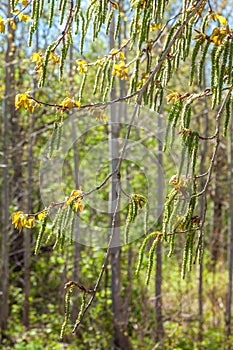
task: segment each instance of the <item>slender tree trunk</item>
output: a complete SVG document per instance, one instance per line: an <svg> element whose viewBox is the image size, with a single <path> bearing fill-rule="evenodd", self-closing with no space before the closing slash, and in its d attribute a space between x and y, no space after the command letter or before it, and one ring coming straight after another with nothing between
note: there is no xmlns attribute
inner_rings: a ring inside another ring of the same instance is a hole
<svg viewBox="0 0 233 350"><path fill-rule="evenodd" d="M162 342L164 335L163 319L162 312L162 249L161 242L159 242L156 248L156 265L155 288L155 307L156 329L156 342ZM163 146L162 143L162 118L160 113L158 113L158 158L157 156L158 162L158 176L157 180L158 186L158 192L157 196L158 206L158 215L159 215L158 219L161 224L161 214L163 199L163 180L161 177L161 170L163 158L162 151Z"/></svg>
<svg viewBox="0 0 233 350"><path fill-rule="evenodd" d="M204 242L202 242L202 251L200 257L199 263L198 278L198 318L199 322L198 329L198 340L199 344L201 344L203 339L203 321L204 323L203 316L203 260L204 246ZM207 142L203 142L203 149L201 153L200 170L201 174L205 172L205 162L207 151ZM201 197L200 202L200 217L203 217L203 215L207 208L206 209L207 203L206 194L205 194ZM202 117L206 118L204 120L205 124L204 131L205 138L208 134L209 123L208 118L208 114L206 114ZM203 188L205 183L205 181L202 177L201 182L201 188ZM199 123L199 128L200 130L201 126ZM206 104L206 110L208 106Z"/></svg>
<svg viewBox="0 0 233 350"><path fill-rule="evenodd" d="M27 228L27 232L25 232L24 239L24 296L23 319L23 323L25 327L29 327L29 310L30 306L29 302L30 290L30 266L31 244L31 230ZM27 211L28 213L32 212L32 194L33 188L32 190L33 172L33 167L32 163L33 159L33 141L31 136L29 134L28 157L28 168L27 201L28 199L27 207ZM29 129L31 134L32 129L32 125Z"/></svg>
<svg viewBox="0 0 233 350"><path fill-rule="evenodd" d="M9 182L9 157L8 153L9 135L9 121L15 116L14 97L14 66L13 62L15 58L14 35L14 31L8 24L7 41L7 45L5 57L5 91L3 101L3 157L2 161L3 165L2 184L2 226L2 254L1 277L2 286L1 301L1 325L2 335L3 337L7 328L7 323L9 310L8 303L9 275ZM10 2L8 2L8 17L10 17Z"/></svg>
<svg viewBox="0 0 233 350"><path fill-rule="evenodd" d="M79 268L80 254L80 250L81 246L78 240L79 240L80 223L79 222L79 213L77 213L78 218L77 219L75 223L74 230L73 254L73 280L77 280L78 276ZM73 154L74 172L73 177L74 175L74 184L76 189L79 189L79 153L77 147L77 134L74 120L71 115L71 128L72 140ZM70 47L69 68L69 77L71 82L73 82L73 46L72 43ZM73 92L73 86L72 86L70 91Z"/></svg>
<svg viewBox="0 0 233 350"><path fill-rule="evenodd" d="M229 129L228 142L228 190L229 198L228 229L228 280L226 300L226 316L225 320L226 332L228 338L231 334L231 319L232 311L231 313L232 303L232 285L233 263L233 197L232 199L233 193L232 189L233 177L233 173L232 166L233 168L232 155L232 121Z"/></svg>
<svg viewBox="0 0 233 350"><path fill-rule="evenodd" d="M114 333L113 336L113 349L131 349L130 343L128 338L124 331L124 326L122 302L120 294L121 286L120 278L121 274L120 260L121 258L120 235L120 216L118 211L116 216L114 234L111 251L111 280L112 298L113 320ZM119 145L118 141L120 124L120 111L116 111L118 106L114 105L110 106L109 137L110 172L112 172L116 167L118 163L119 151ZM110 184L109 206L110 214L110 223L112 223L113 214L115 210L118 196L120 195L119 190L119 180L120 182L119 174L115 174L111 179ZM110 50L115 46L114 35L114 19L113 17L110 30ZM111 100L116 98L116 88L115 83L112 90L110 93Z"/></svg>
<svg viewBox="0 0 233 350"><path fill-rule="evenodd" d="M29 327L30 321L30 304L29 300L30 294L30 268L31 260L30 262L31 254L31 231L29 228L24 236L24 298L23 319L23 323L25 327ZM28 162L27 166L28 168L27 191L27 212L31 214L33 207L33 199L32 201L33 195L33 152L34 138L32 135L34 127L35 116L33 112L29 122L29 126L28 130L29 134L28 149ZM38 52L39 43L38 30L36 33L36 46L35 51ZM37 81L34 79L33 83L34 91L36 90L37 86Z"/></svg>

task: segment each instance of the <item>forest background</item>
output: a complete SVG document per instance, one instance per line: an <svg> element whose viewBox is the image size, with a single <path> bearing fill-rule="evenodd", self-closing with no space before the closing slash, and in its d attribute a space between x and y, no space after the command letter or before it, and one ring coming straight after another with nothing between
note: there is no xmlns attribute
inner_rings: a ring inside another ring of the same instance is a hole
<svg viewBox="0 0 233 350"><path fill-rule="evenodd" d="M233 39L231 1L154 1L150 0L120 1L32 1L4 1L0 6L0 43L1 149L0 180L1 202L1 281L0 285L1 317L1 347L8 349L231 349L233 340L231 328L233 245L232 175L232 83Z"/></svg>

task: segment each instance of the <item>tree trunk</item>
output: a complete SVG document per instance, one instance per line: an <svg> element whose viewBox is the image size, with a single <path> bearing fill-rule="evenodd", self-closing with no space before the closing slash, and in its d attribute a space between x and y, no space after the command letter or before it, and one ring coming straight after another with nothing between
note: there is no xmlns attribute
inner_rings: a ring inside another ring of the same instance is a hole
<svg viewBox="0 0 233 350"><path fill-rule="evenodd" d="M2 234L2 252L1 279L2 283L1 300L1 325L2 335L3 337L7 328L7 323L9 310L8 303L9 275L9 182L9 157L8 153L9 135L9 122L15 115L14 98L15 92L14 81L15 83L14 72L15 47L14 44L14 31L8 23L7 41L7 45L5 57L5 91L3 101L3 157L2 161L3 165L2 184ZM10 17L10 2L8 2L8 17Z"/></svg>
<svg viewBox="0 0 233 350"><path fill-rule="evenodd" d="M113 240L112 239L111 257L111 279L112 299L113 321L114 332L113 337L113 349L131 349L130 343L128 338L124 331L124 326L122 302L120 294L121 287L120 278L121 273L120 260L121 256L120 237L120 219L119 208L116 216ZM109 134L109 145L110 167L110 172L116 169L118 163L119 151L119 145L118 141L120 124L119 116L121 111L117 111L117 107L115 104L110 107ZM110 228L112 222L113 216L116 206L117 199L120 194L119 192L119 174L116 174L111 177L110 184L109 206L110 214ZM114 18L112 19L110 31L110 50L115 46L114 35ZM114 83L110 96L111 100L116 99L116 87Z"/></svg>
<svg viewBox="0 0 233 350"><path fill-rule="evenodd" d="M159 242L156 248L156 265L155 288L155 307L156 329L156 342L162 342L164 335L163 319L162 312L162 249L161 242ZM161 177L161 172L160 170L162 166L162 162L163 158L162 151L163 146L162 143L162 118L159 112L158 114L158 171L158 176L157 180L158 186L158 192L157 196L158 206L158 220L161 224L161 214L163 199L163 180Z"/></svg>
<svg viewBox="0 0 233 350"><path fill-rule="evenodd" d="M226 334L228 338L231 334L231 319L232 297L232 285L233 263L233 197L232 199L233 193L232 189L233 177L233 173L232 166L233 168L232 155L232 120L229 128L228 143L228 186L229 202L228 225L228 280L226 300L226 311L225 316L226 314L225 320Z"/></svg>

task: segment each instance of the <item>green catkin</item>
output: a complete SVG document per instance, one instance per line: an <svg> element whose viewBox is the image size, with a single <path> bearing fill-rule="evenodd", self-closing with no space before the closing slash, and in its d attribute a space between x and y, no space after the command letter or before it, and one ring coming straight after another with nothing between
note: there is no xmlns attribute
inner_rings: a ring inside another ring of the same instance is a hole
<svg viewBox="0 0 233 350"><path fill-rule="evenodd" d="M115 29L114 34L114 40L117 40L117 38L120 26L121 18L121 14L119 9L118 11L117 20Z"/></svg>
<svg viewBox="0 0 233 350"><path fill-rule="evenodd" d="M183 62L185 59L185 55L187 42L187 38L186 35L185 30L187 26L184 28L184 34L182 35L180 41L181 39L181 43L182 57Z"/></svg>
<svg viewBox="0 0 233 350"><path fill-rule="evenodd" d="M79 24L80 14L78 10L76 10L74 17L74 21L76 26L75 33L75 35L77 35L79 31Z"/></svg>
<svg viewBox="0 0 233 350"><path fill-rule="evenodd" d="M79 323L82 316L85 308L86 302L87 293L85 292L83 292L82 299L82 300L79 313L75 322L74 328L76 328L76 327Z"/></svg>
<svg viewBox="0 0 233 350"><path fill-rule="evenodd" d="M83 50L85 35L86 34L85 31L85 20L84 16L80 10L80 17L82 22L81 27L81 31L80 46L80 52L81 56L83 54Z"/></svg>
<svg viewBox="0 0 233 350"><path fill-rule="evenodd" d="M217 67L216 64L216 57L218 49L218 47L214 45L211 53L211 64L212 68L211 71L211 86L212 92L215 87L216 81L215 82L216 72Z"/></svg>
<svg viewBox="0 0 233 350"><path fill-rule="evenodd" d="M96 21L95 20L93 24L92 39L93 43L94 42L97 36L97 26L98 22Z"/></svg>
<svg viewBox="0 0 233 350"><path fill-rule="evenodd" d="M50 240L56 229L58 221L59 221L59 218L62 213L62 209L60 206L55 217L53 221L49 236L47 238L46 243L47 245L50 241Z"/></svg>
<svg viewBox="0 0 233 350"><path fill-rule="evenodd" d="M149 234L148 234L144 240L143 241L140 247L138 257L138 262L136 270L136 275L137 277L139 273L141 268L144 254L145 249L149 241L153 238L157 236L161 232L153 232Z"/></svg>
<svg viewBox="0 0 233 350"><path fill-rule="evenodd" d="M185 245L183 253L182 268L181 275L182 279L184 279L186 274L186 270L188 262L189 250L190 242L190 238L189 233L187 236Z"/></svg>
<svg viewBox="0 0 233 350"><path fill-rule="evenodd" d="M102 22L102 9L103 1L101 0L98 1L99 6L98 7L97 18L98 24L97 28L97 32L98 34L101 28Z"/></svg>
<svg viewBox="0 0 233 350"><path fill-rule="evenodd" d="M76 217L76 212L73 210L72 209L70 220L68 226L68 230L70 238L70 242L72 245L73 241L74 233L74 228Z"/></svg>
<svg viewBox="0 0 233 350"><path fill-rule="evenodd" d="M233 62L233 40L231 39L230 38L229 45L230 45L229 50L228 69L227 67L227 84L231 84L232 82L232 70L233 66L232 68Z"/></svg>
<svg viewBox="0 0 233 350"><path fill-rule="evenodd" d="M224 45L220 45L217 50L217 52L215 56L215 71L214 82L214 86L212 100L212 109L214 109L217 103L218 99L218 95L219 89L216 87L219 87L220 81L220 69L219 67L221 66L220 62L221 56L223 52L224 48Z"/></svg>
<svg viewBox="0 0 233 350"><path fill-rule="evenodd" d="M44 0L40 0L40 6L39 13L39 17L43 17L42 16L44 8Z"/></svg>
<svg viewBox="0 0 233 350"><path fill-rule="evenodd" d="M148 199L145 204L144 219L144 234L147 235L148 228L148 224L149 210L149 206Z"/></svg>
<svg viewBox="0 0 233 350"><path fill-rule="evenodd" d="M44 217L44 221L43 219L41 226L37 239L35 249L35 255L37 255L40 249L41 245L44 235L46 229L46 225L48 220L48 214Z"/></svg>
<svg viewBox="0 0 233 350"><path fill-rule="evenodd" d="M181 154L181 158L178 171L178 179L179 179L182 173L182 172L184 165L185 158L187 150L187 147L184 143Z"/></svg>
<svg viewBox="0 0 233 350"><path fill-rule="evenodd" d="M135 89L135 88L137 85L139 72L140 62L140 58L138 58L135 63L134 69L130 85L130 93L132 93Z"/></svg>
<svg viewBox="0 0 233 350"><path fill-rule="evenodd" d="M132 203L132 221L130 222L133 222L137 216L138 212L138 202L135 198L134 196L131 197Z"/></svg>
<svg viewBox="0 0 233 350"><path fill-rule="evenodd" d="M129 228L130 224L133 220L132 221L133 211L133 204L131 200L128 206L128 211L126 220L125 231L125 243L128 244L129 232Z"/></svg>
<svg viewBox="0 0 233 350"><path fill-rule="evenodd" d="M191 175L192 177L195 176L195 171L197 159L197 155L199 144L199 138L197 133L195 133L195 136L193 140L192 151L191 161L192 165L192 175Z"/></svg>
<svg viewBox="0 0 233 350"><path fill-rule="evenodd" d="M11 0L10 3L11 12L13 12L15 9L15 1L13 0Z"/></svg>
<svg viewBox="0 0 233 350"><path fill-rule="evenodd" d="M155 83L154 79L153 79L150 85L149 91L148 94L148 104L149 108L152 108L153 102L154 93L155 89Z"/></svg>
<svg viewBox="0 0 233 350"><path fill-rule="evenodd" d="M58 123L56 122L55 121L53 131L51 136L48 150L48 154L47 154L49 158L52 158L55 148L57 138L58 134Z"/></svg>
<svg viewBox="0 0 233 350"><path fill-rule="evenodd" d="M229 123L232 111L232 91L231 94L226 103L226 112L225 116L224 125L223 133L224 137L226 137Z"/></svg>
<svg viewBox="0 0 233 350"><path fill-rule="evenodd" d="M190 238L189 247L188 262L188 271L190 272L192 271L193 261L193 254L194 242L195 232L193 231L191 232L190 233Z"/></svg>
<svg viewBox="0 0 233 350"><path fill-rule="evenodd" d="M217 86L216 86L212 88L212 103L211 108L214 109L216 105L217 101Z"/></svg>
<svg viewBox="0 0 233 350"><path fill-rule="evenodd" d="M59 2L59 6L58 7L59 11L61 11L63 3L64 0L60 0Z"/></svg>
<svg viewBox="0 0 233 350"><path fill-rule="evenodd" d="M109 60L107 58L103 65L101 79L100 87L99 88L100 90L100 94L103 95L104 90L106 81L106 75L109 64Z"/></svg>
<svg viewBox="0 0 233 350"><path fill-rule="evenodd" d="M111 78L109 87L109 91L112 91L115 79L115 76L111 75Z"/></svg>
<svg viewBox="0 0 233 350"><path fill-rule="evenodd" d="M187 31L186 38L186 46L183 54L184 58L184 61L189 55L191 44L193 29L193 22L189 24L185 27L187 28L186 31Z"/></svg>
<svg viewBox="0 0 233 350"><path fill-rule="evenodd" d="M133 27L132 26L132 31L130 29L130 32L132 32L132 39L131 48L132 50L133 44L134 44L136 39L138 35L138 25L140 18L141 9L140 0L137 5L135 16L134 20L132 21Z"/></svg>
<svg viewBox="0 0 233 350"><path fill-rule="evenodd" d="M62 219L60 231L60 239L59 241L61 250L63 250L65 242L65 233L67 229L69 221L71 217L72 207L71 209L70 205L66 208L62 210L65 212L65 213Z"/></svg>
<svg viewBox="0 0 233 350"><path fill-rule="evenodd" d="M160 240L161 236L159 235L158 235L153 242L151 247L149 251L148 265L147 272L146 281L146 285L148 285L150 281L151 274L153 266L155 253L155 250Z"/></svg>
<svg viewBox="0 0 233 350"><path fill-rule="evenodd" d="M199 51L204 43L205 40L204 39L200 39L198 40L197 40L195 45L193 49L191 60L191 66L190 81L190 85L192 85L194 78L196 67L196 59L199 52Z"/></svg>
<svg viewBox="0 0 233 350"><path fill-rule="evenodd" d="M173 26L169 31L169 33L167 37L166 41L164 45L163 52L165 51L169 44L172 39L175 29L175 26Z"/></svg>
<svg viewBox="0 0 233 350"><path fill-rule="evenodd" d="M166 1L167 0L163 0L161 1L160 12L160 17L163 18L165 9Z"/></svg>
<svg viewBox="0 0 233 350"><path fill-rule="evenodd" d="M36 1L35 16L34 22L35 20L34 27L36 31L38 29L38 25L40 13L40 1Z"/></svg>
<svg viewBox="0 0 233 350"><path fill-rule="evenodd" d="M175 197L176 197L178 193L176 189L172 189L168 195L164 206L163 220L162 227L162 231L164 240L167 241L167 233L168 233L167 229L170 219L170 218L173 208Z"/></svg>
<svg viewBox="0 0 233 350"><path fill-rule="evenodd" d="M55 45L55 42L54 42L50 44L47 49L45 53L45 54L42 64L42 73L39 83L39 87L43 87L45 82L46 75L48 63L50 55L50 54L52 51Z"/></svg>
<svg viewBox="0 0 233 350"><path fill-rule="evenodd" d="M211 43L210 41L206 41L206 42L203 49L202 54L198 67L198 74L197 72L198 78L198 84L201 85L202 83L203 76L204 72L204 65L206 58L209 47Z"/></svg>
<svg viewBox="0 0 233 350"><path fill-rule="evenodd" d="M164 90L162 87L158 96L158 103L157 110L156 110L159 114L160 111L161 105L162 107L163 99Z"/></svg>
<svg viewBox="0 0 233 350"><path fill-rule="evenodd" d="M97 91L97 89L99 85L100 77L102 70L102 66L99 66L97 70L96 77L95 76L95 81L93 90L93 94L95 95Z"/></svg>
<svg viewBox="0 0 233 350"><path fill-rule="evenodd" d="M63 0L62 5L61 3L61 8L60 12L61 10L60 17L60 25L62 25L64 20L66 7L67 3L67 0Z"/></svg>
<svg viewBox="0 0 233 350"><path fill-rule="evenodd" d="M55 0L51 0L50 8L49 23L49 28L51 28L53 20L54 14Z"/></svg>
<svg viewBox="0 0 233 350"><path fill-rule="evenodd" d="M157 23L160 19L160 17L162 6L162 0L157 0L156 7L155 20Z"/></svg>
<svg viewBox="0 0 233 350"><path fill-rule="evenodd" d="M63 76L64 66L68 51L68 43L65 39L64 37L63 44L61 52L61 56L59 68L59 80L61 80Z"/></svg>
<svg viewBox="0 0 233 350"><path fill-rule="evenodd" d="M143 94L143 102L145 106L148 105L148 86L147 88Z"/></svg>
<svg viewBox="0 0 233 350"><path fill-rule="evenodd" d="M201 32L204 33L206 29L206 26L208 22L209 18L209 13L206 15L205 16L202 21L201 28Z"/></svg>
<svg viewBox="0 0 233 350"><path fill-rule="evenodd" d="M166 68L165 66L166 74L166 79L164 79L163 83L163 87L165 87L168 83L171 77L172 73L172 66L171 61L172 60L168 59L166 61Z"/></svg>
<svg viewBox="0 0 233 350"><path fill-rule="evenodd" d="M187 107L186 112L184 118L184 126L185 128L189 128L191 120L191 115L192 109L190 104L188 104Z"/></svg>
<svg viewBox="0 0 233 350"><path fill-rule="evenodd" d="M103 96L103 101L105 101L107 95L108 95L111 79L112 73L111 75L112 71L112 64L110 60L109 61L109 62L106 73L106 78L107 76L106 81L107 85L106 85Z"/></svg>
<svg viewBox="0 0 233 350"><path fill-rule="evenodd" d="M173 66L174 68L172 69L177 70L178 70L181 60L182 48L182 37L178 42L176 49L177 53L176 52L175 59L172 61L174 62Z"/></svg>
<svg viewBox="0 0 233 350"><path fill-rule="evenodd" d="M164 142L163 151L165 151L167 147L168 143L168 137L170 130L172 131L172 135L170 143L170 146L172 146L174 141L177 122L181 113L183 107L183 103L181 100L177 100L179 101L176 101L170 111L168 119L168 123L166 129L165 138Z"/></svg>
<svg viewBox="0 0 233 350"><path fill-rule="evenodd" d="M34 19L35 19L36 15L36 11L37 1L36 0L32 0L31 7L32 8L31 13L31 18Z"/></svg>
<svg viewBox="0 0 233 350"><path fill-rule="evenodd" d="M58 217L56 225L54 232L54 233L56 237L56 238L53 248L54 250L57 246L57 245L61 243L62 235L62 226L64 218L66 214L66 208L63 207L61 210L61 212L59 216Z"/></svg>
<svg viewBox="0 0 233 350"><path fill-rule="evenodd" d="M78 98L80 102L82 100L82 96L84 89L86 81L87 75L88 74L84 74L82 80L79 91L79 93Z"/></svg>
<svg viewBox="0 0 233 350"><path fill-rule="evenodd" d="M114 13L114 9L112 8L110 12L108 13L106 23L106 35L110 34L109 33L109 31L111 23Z"/></svg>
<svg viewBox="0 0 233 350"><path fill-rule="evenodd" d="M150 24L152 17L151 18L152 13L151 12L151 7L149 11L149 7L147 7L146 15L147 13L146 20L145 35L145 41L148 42L150 33Z"/></svg>
<svg viewBox="0 0 233 350"><path fill-rule="evenodd" d="M220 70L218 85L218 98L217 103L220 104L222 95L222 91L224 80L225 73L227 68L227 64L230 47L230 45L229 40L227 40L224 45L224 49L223 53L222 62Z"/></svg>
<svg viewBox="0 0 233 350"><path fill-rule="evenodd" d="M62 325L60 335L60 339L63 339L66 327L69 320L70 314L70 301L74 286L72 285L67 291L65 297L65 316L64 321Z"/></svg>
<svg viewBox="0 0 233 350"><path fill-rule="evenodd" d="M56 141L56 150L58 151L60 147L62 134L63 128L63 123L59 123L58 128L56 129L58 129Z"/></svg>
<svg viewBox="0 0 233 350"><path fill-rule="evenodd" d="M181 128L188 128L190 123L191 113L191 105L190 107L191 101L187 101L189 102L186 102L182 110L181 117Z"/></svg>
<svg viewBox="0 0 233 350"><path fill-rule="evenodd" d="M173 234L169 236L169 248L168 257L171 257L174 251L175 243L175 234Z"/></svg>

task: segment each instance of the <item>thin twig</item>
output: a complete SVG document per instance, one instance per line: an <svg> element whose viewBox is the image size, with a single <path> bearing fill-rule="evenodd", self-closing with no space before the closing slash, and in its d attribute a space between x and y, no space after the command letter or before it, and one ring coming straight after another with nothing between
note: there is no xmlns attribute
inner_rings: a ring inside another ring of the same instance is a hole
<svg viewBox="0 0 233 350"><path fill-rule="evenodd" d="M220 130L220 121L222 113L227 102L229 98L231 93L231 88L226 95L218 112L216 118L216 129L215 133L216 135L215 140L215 144L212 156L210 162L209 168L207 172L208 173L206 181L203 189L198 193L190 197L192 198L199 197L204 194L207 190L207 188L211 180L211 177L217 153L220 140L219 134Z"/></svg>

